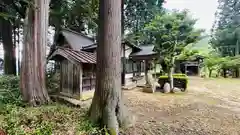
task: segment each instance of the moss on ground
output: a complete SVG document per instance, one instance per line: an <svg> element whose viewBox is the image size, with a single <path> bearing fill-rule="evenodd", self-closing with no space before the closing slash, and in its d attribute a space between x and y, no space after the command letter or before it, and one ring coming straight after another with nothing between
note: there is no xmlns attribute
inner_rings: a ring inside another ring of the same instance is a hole
<svg viewBox="0 0 240 135"><path fill-rule="evenodd" d="M70 107L55 103L53 104L34 108L32 107L21 107L14 105L8 104L0 105L0 129L2 129L9 135L50 135L55 134L59 135L72 134L84 135L89 134L98 134L100 133L99 129L95 127L87 120L86 113L87 110L78 108Z"/></svg>

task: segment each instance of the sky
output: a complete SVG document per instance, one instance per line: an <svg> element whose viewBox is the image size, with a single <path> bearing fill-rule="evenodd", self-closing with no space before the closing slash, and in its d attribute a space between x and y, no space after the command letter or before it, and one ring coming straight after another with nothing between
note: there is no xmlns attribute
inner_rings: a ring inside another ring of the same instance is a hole
<svg viewBox="0 0 240 135"><path fill-rule="evenodd" d="M170 9L176 9L180 10L187 9L190 11L192 16L198 20L195 26L197 27L195 28L202 28L206 30L206 32L210 32L210 30L213 24L215 18L214 16L215 12L217 9L218 4L217 0L166 0L166 2L164 5L165 8Z"/></svg>
<svg viewBox="0 0 240 135"><path fill-rule="evenodd" d="M194 18L198 19L196 26L197 28L201 28L206 29L206 32L209 32L211 28L215 18L214 19L214 15L218 5L217 0L165 0L166 2L164 5L165 8L170 9L177 9L179 10L188 9L191 13ZM3 58L3 49L1 44L0 47L0 58Z"/></svg>

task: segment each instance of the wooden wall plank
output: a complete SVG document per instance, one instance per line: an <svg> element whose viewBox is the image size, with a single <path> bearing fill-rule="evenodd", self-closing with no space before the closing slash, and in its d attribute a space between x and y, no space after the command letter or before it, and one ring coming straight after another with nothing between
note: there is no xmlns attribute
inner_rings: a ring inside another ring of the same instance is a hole
<svg viewBox="0 0 240 135"><path fill-rule="evenodd" d="M78 93L80 93L80 97L82 97L82 83L83 71L83 67L81 63L79 66L79 78L80 76L79 81L79 86L80 90L79 88L80 92Z"/></svg>

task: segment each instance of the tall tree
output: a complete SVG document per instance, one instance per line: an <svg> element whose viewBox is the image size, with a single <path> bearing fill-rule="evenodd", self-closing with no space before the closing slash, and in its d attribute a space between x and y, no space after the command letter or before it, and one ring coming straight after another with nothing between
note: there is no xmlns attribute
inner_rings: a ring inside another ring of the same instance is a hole
<svg viewBox="0 0 240 135"><path fill-rule="evenodd" d="M32 105L34 106L43 104L49 102L50 99L47 92L45 84L45 72L46 52L47 38L48 20L49 4L50 0L33 0L29 5L27 12L27 16L25 21L24 38L23 55L21 71L21 90L23 95L23 99L28 102Z"/></svg>
<svg viewBox="0 0 240 135"><path fill-rule="evenodd" d="M240 51L239 48L239 44L238 42L240 38L240 20L239 22L240 15L239 17L240 9L240 2L237 0L219 0L219 6L217 11L215 15L215 24L213 25L212 34L212 38L211 42L213 46L221 52L222 56L233 56L238 55Z"/></svg>
<svg viewBox="0 0 240 135"><path fill-rule="evenodd" d="M219 6L217 11L215 15L216 16L215 23L213 26L212 33L212 37L211 42L213 46L216 49L220 52L222 56L231 56L231 57L239 55L240 51L239 43L240 37L240 20L239 22L240 15L239 17L240 11L240 2L237 0L219 0ZM239 68L235 66L235 77L239 77ZM224 69L224 72L226 72L226 69Z"/></svg>
<svg viewBox="0 0 240 135"><path fill-rule="evenodd" d="M129 31L134 32L138 32L144 29L145 24L151 21L151 19L153 19L155 14L161 10L164 0L143 0L139 1L133 0L125 0L125 9L124 9L126 17L125 20L126 27Z"/></svg>
<svg viewBox="0 0 240 135"><path fill-rule="evenodd" d="M189 16L187 11L185 11L179 12L175 11L173 12L167 13L163 15L159 15L157 16L147 25L146 29L152 33L154 37L155 46L155 50L157 51L160 56L164 56L164 61L167 63L168 67L168 76L171 88L171 92L173 92L173 76L175 61L176 57L181 53L185 46L196 41L199 37L202 31L203 30L198 30L194 29L194 24L195 26L196 21Z"/></svg>
<svg viewBox="0 0 240 135"><path fill-rule="evenodd" d="M119 131L119 127L123 126L128 123L129 118L127 114L128 114L122 99L121 82L121 38L121 1L119 0L115 1L111 0L100 0L99 23L98 39L97 58L97 72L96 89L93 100L90 110L90 119L94 122L100 122L102 127L106 126L108 128L110 135L117 135Z"/></svg>
<svg viewBox="0 0 240 135"><path fill-rule="evenodd" d="M8 75L10 74L15 75L16 75L16 64L15 47L13 41L13 26L11 22L11 19L9 18L0 17L1 25L1 29L0 30L3 32L0 32L2 39L3 46L4 52L4 73ZM10 14L13 1L9 0L3 0L0 6L0 12L7 14Z"/></svg>

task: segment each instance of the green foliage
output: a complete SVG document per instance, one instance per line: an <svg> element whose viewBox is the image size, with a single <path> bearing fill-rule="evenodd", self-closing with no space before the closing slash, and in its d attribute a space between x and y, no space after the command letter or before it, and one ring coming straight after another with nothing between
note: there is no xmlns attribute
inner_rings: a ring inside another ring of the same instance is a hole
<svg viewBox="0 0 240 135"><path fill-rule="evenodd" d="M56 134L60 135L69 134L99 134L100 130L91 124L87 119L86 114L86 110L72 107L68 107L64 105L54 104L46 106L43 106L35 108L31 107L25 108L14 105L6 104L8 105L4 105L0 111L0 128L6 131L10 135L49 135Z"/></svg>
<svg viewBox="0 0 240 135"><path fill-rule="evenodd" d="M87 0L89 1L81 0L51 0L50 7L51 12L50 13L50 25L55 27L55 31L56 29L58 31L61 27L65 27L78 32L90 34L96 34L97 27L98 13L98 6L99 1L97 0Z"/></svg>
<svg viewBox="0 0 240 135"><path fill-rule="evenodd" d="M185 74L173 74L174 82L174 86L180 88L187 89L188 83L188 76ZM167 76L160 76L158 82L162 87L166 82L169 82L169 77Z"/></svg>
<svg viewBox="0 0 240 135"><path fill-rule="evenodd" d="M22 104L22 100L21 95L19 88L20 87L19 84L20 82L19 77L15 76L0 76L0 104L6 104L8 103L15 104L19 105Z"/></svg>
<svg viewBox="0 0 240 135"><path fill-rule="evenodd" d="M177 60L196 60L196 58L200 55L198 50L188 50L184 49L178 57L177 55Z"/></svg>
<svg viewBox="0 0 240 135"><path fill-rule="evenodd" d="M214 56L209 56L211 57L206 58L204 62L204 65L208 67L209 70L213 70L219 68L221 68L221 64L226 61L226 58Z"/></svg>
<svg viewBox="0 0 240 135"><path fill-rule="evenodd" d="M221 67L227 69L240 68L240 55L232 57L225 57L225 61L223 61L221 65L223 66Z"/></svg>
<svg viewBox="0 0 240 135"><path fill-rule="evenodd" d="M176 78L187 78L189 77L185 74L173 74L173 77ZM160 76L159 78L161 79L168 78L168 76Z"/></svg>
<svg viewBox="0 0 240 135"><path fill-rule="evenodd" d="M125 14L125 28L131 32L134 33L142 32L146 23L148 23L153 19L155 14L160 12L162 9L162 5L164 1L165 0L143 0L139 1L133 0L124 0L124 3L126 7L124 10Z"/></svg>
<svg viewBox="0 0 240 135"><path fill-rule="evenodd" d="M166 62L170 64L174 64L172 60L175 56L179 55L188 44L196 42L199 38L201 34L204 31L194 29L194 26L197 20L193 19L189 16L187 11L177 12L179 11L174 11L172 12L166 13L162 15L158 15L146 26L146 30L152 33L154 37L154 41L155 49L159 54L159 55L164 56ZM170 67L172 66L174 65L170 65Z"/></svg>
<svg viewBox="0 0 240 135"><path fill-rule="evenodd" d="M60 79L60 75L59 71L55 71L57 72L47 72L46 77L46 85L49 92L50 93L55 92L59 89Z"/></svg>
<svg viewBox="0 0 240 135"><path fill-rule="evenodd" d="M213 49L210 43L209 43L211 39L211 37L207 35L205 36L204 36L198 41L196 43L190 44L189 45L185 47L185 49L190 50L198 50L200 55L204 55L204 56L208 54L212 51L213 51Z"/></svg>
<svg viewBox="0 0 240 135"><path fill-rule="evenodd" d="M213 24L212 37L211 43L216 49L220 50L222 56L233 56L238 55L240 50L235 50L237 49L238 41L240 39L239 14L239 9L240 5L238 1L239 0L219 0L219 6L215 16L216 17L214 26Z"/></svg>

